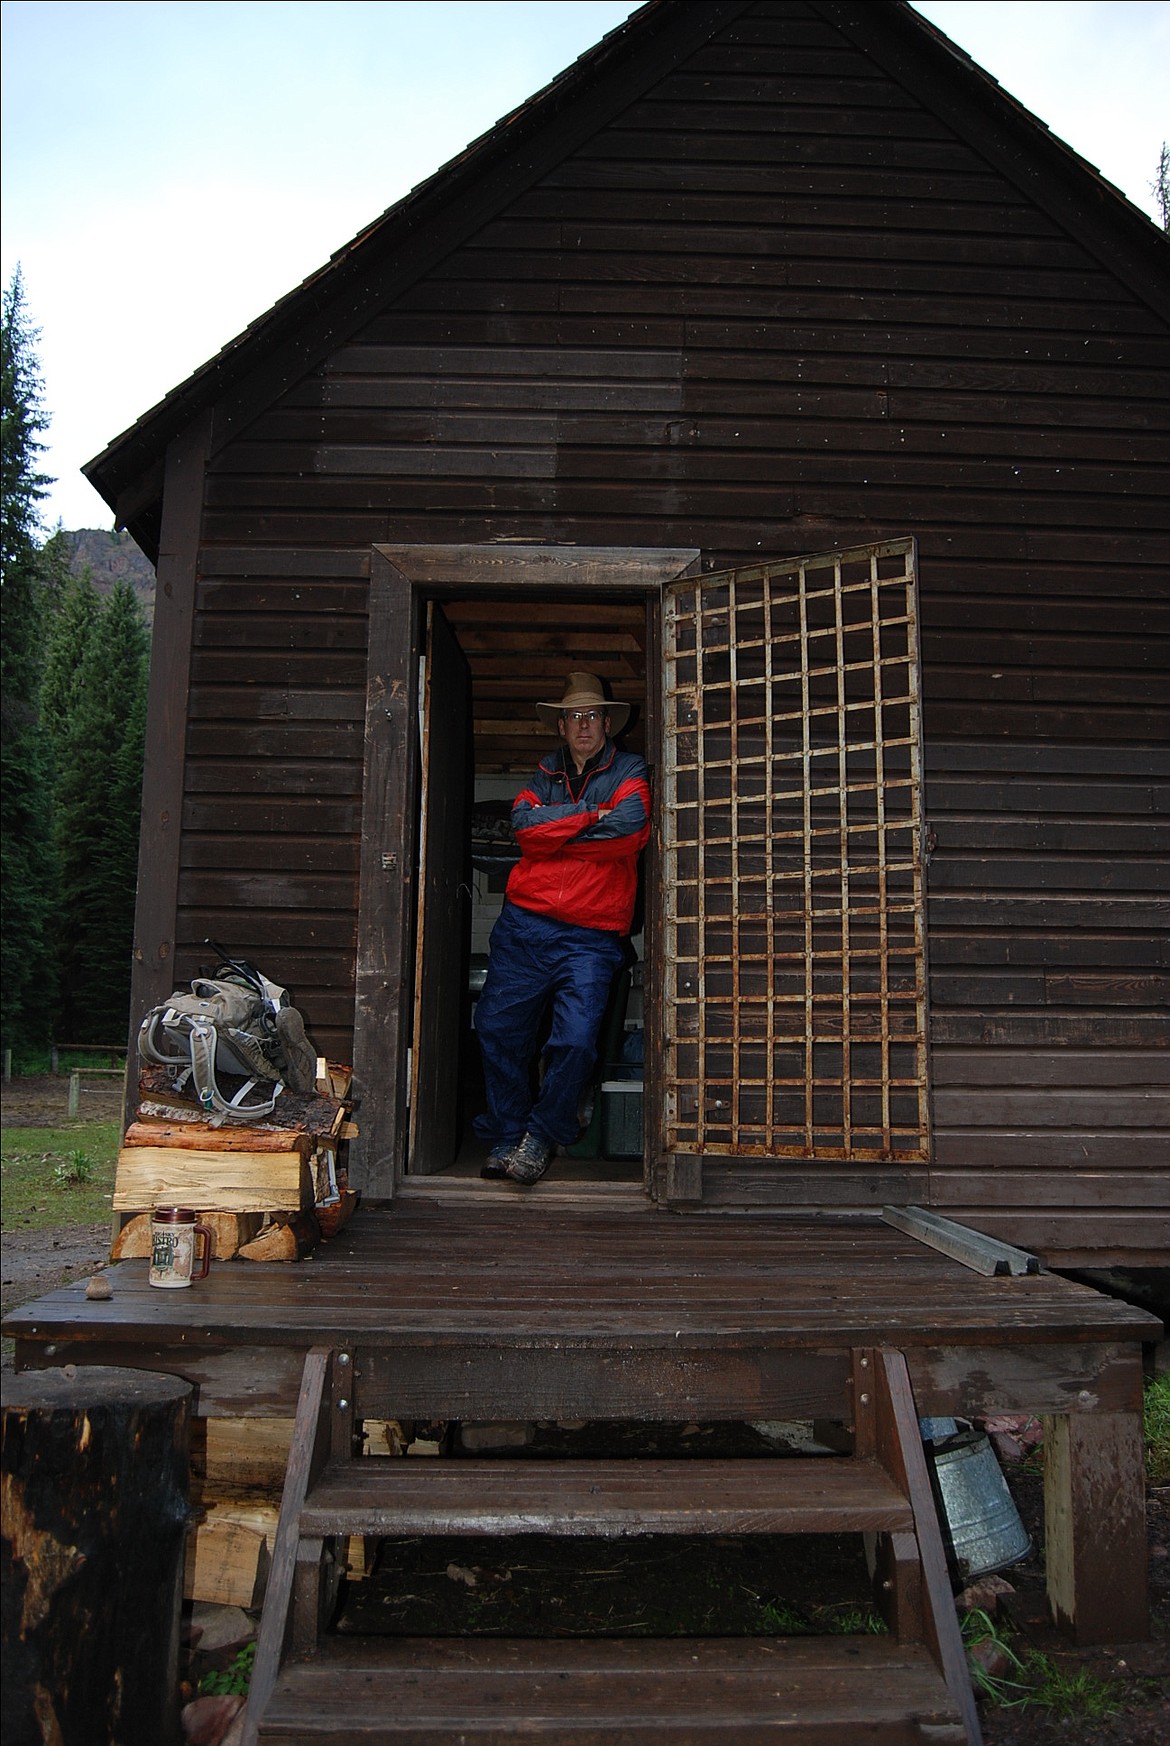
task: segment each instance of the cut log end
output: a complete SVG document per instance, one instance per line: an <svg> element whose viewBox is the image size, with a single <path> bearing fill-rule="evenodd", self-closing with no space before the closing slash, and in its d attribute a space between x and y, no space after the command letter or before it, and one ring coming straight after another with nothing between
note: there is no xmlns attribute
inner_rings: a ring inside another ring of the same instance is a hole
<svg viewBox="0 0 1170 1746"><path fill-rule="evenodd" d="M302 1259L315 1248L322 1235L316 1213L303 1211L285 1221L271 1224L254 1239L240 1247L239 1254L241 1259L262 1262L290 1262Z"/></svg>

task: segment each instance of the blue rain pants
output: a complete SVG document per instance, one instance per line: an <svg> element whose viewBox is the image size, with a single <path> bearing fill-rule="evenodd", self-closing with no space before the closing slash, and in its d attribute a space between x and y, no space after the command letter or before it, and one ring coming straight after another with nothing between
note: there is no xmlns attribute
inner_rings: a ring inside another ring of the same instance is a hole
<svg viewBox="0 0 1170 1746"><path fill-rule="evenodd" d="M529 1131L554 1144L570 1145L580 1137L579 1104L595 1065L598 1034L614 975L626 958L621 935L566 923L531 912L507 901L491 933L488 972L475 1012L475 1027L480 1043L488 1111L472 1124L477 1135L494 1143L514 1143ZM551 999L552 1027L543 1051L544 1075L534 1104L530 1073L541 1020Z"/></svg>

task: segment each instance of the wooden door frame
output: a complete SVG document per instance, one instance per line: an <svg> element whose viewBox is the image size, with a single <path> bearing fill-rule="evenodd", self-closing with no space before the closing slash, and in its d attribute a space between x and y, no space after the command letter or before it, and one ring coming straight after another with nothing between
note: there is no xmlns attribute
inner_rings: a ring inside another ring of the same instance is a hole
<svg viewBox="0 0 1170 1746"><path fill-rule="evenodd" d="M356 963L354 1079L360 1137L351 1144L350 1181L370 1202L390 1201L404 1173L407 1135L406 1054L410 1039L410 961L414 924L418 829L414 799L418 778L417 692L421 605L426 596L479 596L507 590L566 596L599 592L643 598L654 613L664 585L701 572L701 553L694 549L523 545L411 545L375 544L371 556L367 697ZM654 672L647 672L647 746L657 746L661 729L657 656ZM647 1061L654 1063L658 1018L653 999L647 1003ZM647 901L648 950L657 952L658 903Z"/></svg>

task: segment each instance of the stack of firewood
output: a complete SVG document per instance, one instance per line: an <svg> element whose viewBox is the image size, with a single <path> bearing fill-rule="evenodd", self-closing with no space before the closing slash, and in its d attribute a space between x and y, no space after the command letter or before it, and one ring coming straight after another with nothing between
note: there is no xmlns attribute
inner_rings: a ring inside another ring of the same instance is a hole
<svg viewBox="0 0 1170 1746"><path fill-rule="evenodd" d="M349 1189L344 1144L358 1132L350 1116L350 1070L319 1058L316 1091L305 1095L284 1089L273 1113L263 1121L214 1121L193 1098L175 1090L168 1069L148 1066L140 1077L136 1110L119 1153L112 1208L124 1220L111 1248L113 1260L149 1256L151 1211L162 1204L192 1207L213 1233L215 1259L298 1260L342 1228L357 1202L357 1193Z"/></svg>

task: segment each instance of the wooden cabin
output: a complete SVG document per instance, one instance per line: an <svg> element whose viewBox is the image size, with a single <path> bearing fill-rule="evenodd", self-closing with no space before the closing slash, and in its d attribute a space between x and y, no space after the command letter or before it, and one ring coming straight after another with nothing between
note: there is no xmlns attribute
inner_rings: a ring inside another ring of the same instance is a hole
<svg viewBox="0 0 1170 1746"><path fill-rule="evenodd" d="M92 461L86 473L158 568L132 1022L227 945L291 988L320 1052L353 1066L359 1104L350 1170L365 1203L331 1251L296 1269L219 1267L192 1292L150 1292L140 1261L116 1269L107 1303L69 1288L9 1316L19 1365L128 1363L186 1376L206 1417L283 1416L292 1445L249 1711L249 1740L345 1739L562 1738L608 1741L653 1718L659 1739L789 1739L792 1716L818 1717L816 1739L979 1740L916 1417L1023 1410L1051 1415L1046 1485L1050 1603L1083 1640L1125 1640L1145 1631L1140 1359L1157 1319L1049 1271L983 1278L882 1221L883 1207L912 1203L1065 1268L1167 1264L1168 387L1170 247L1154 226L907 4L855 0L656 0L378 221ZM644 1078L610 1083L620 1133L527 1192L481 1181L466 1136L476 1100L473 995L510 852L500 812L545 747L535 710L573 668L601 673L651 767L656 829L645 859L634 972L606 1063L640 1030ZM317 1645L338 1535L534 1531L558 1533L866 1531L891 1636L835 1648L695 1639L679 1643ZM351 1461L364 1423L404 1415L421 1420L824 1419L847 1425L852 1458L814 1473L799 1463L546 1468L539 1482L486 1464Z"/></svg>
<svg viewBox="0 0 1170 1746"><path fill-rule="evenodd" d="M456 1156L469 1049L433 1015L467 1014L468 956L482 949L501 880L472 869L465 813L512 792L546 746L533 708L573 667L594 669L627 701L655 780L658 832L645 866L645 1179L649 1194L689 1204L856 1208L919 1201L1069 1263L1155 1263L1167 1254L1167 384L1168 244L1161 232L905 4L675 4L657 0L377 222L89 464L87 475L158 566L159 590L134 989L136 1015L207 963L209 935L255 957L294 991L320 1050L357 1066L364 1134L354 1173L374 1199ZM439 791L441 815L422 826L418 800Z"/></svg>

